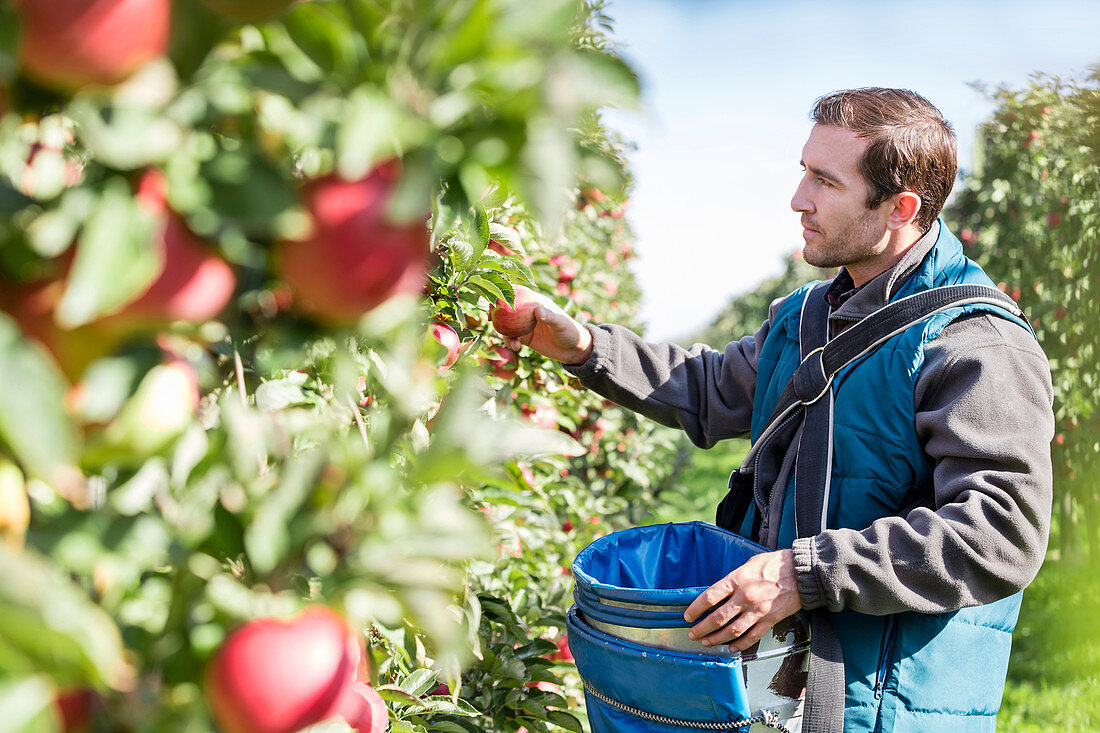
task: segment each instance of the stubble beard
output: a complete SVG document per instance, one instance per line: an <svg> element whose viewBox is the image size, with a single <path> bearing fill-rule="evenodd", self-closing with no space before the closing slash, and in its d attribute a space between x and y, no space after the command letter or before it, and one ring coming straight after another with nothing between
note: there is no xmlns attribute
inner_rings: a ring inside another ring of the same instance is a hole
<svg viewBox="0 0 1100 733"><path fill-rule="evenodd" d="M880 245L883 233L873 211L867 210L859 217L851 221L839 232L831 233L817 230L820 238L811 243L807 242L803 250L803 258L808 264L821 268L850 267L870 259L882 253Z"/></svg>

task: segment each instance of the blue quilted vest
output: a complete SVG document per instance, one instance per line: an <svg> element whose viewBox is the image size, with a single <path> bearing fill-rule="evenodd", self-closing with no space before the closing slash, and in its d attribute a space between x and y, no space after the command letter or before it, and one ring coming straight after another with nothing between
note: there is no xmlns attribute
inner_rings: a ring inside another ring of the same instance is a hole
<svg viewBox="0 0 1100 733"><path fill-rule="evenodd" d="M933 732L994 731L1021 597L1019 593L993 603L940 614L903 613L877 617L848 610L830 615L844 653L846 684L845 731ZM865 529L877 518L895 515L932 493L932 466L923 454L915 430L915 387L923 363L924 349L952 321L974 310L990 311L1029 328L1027 323L991 305L974 305L952 309L926 319L890 339L882 347L839 372L834 380L834 450L827 527ZM799 316L809 284L789 296L777 312L760 353L751 432L753 442L762 433L780 395L799 362ZM895 300L933 287L957 284L993 284L980 267L963 255L962 245L940 220L940 236L920 266L894 296ZM793 479L784 492L778 547L790 547L795 537ZM751 538L754 507L740 529L742 534Z"/></svg>

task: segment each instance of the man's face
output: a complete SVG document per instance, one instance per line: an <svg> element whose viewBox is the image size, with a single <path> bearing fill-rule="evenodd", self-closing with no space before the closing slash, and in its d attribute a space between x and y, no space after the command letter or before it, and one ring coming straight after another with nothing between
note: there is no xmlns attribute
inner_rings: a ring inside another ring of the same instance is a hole
<svg viewBox="0 0 1100 733"><path fill-rule="evenodd" d="M805 244L803 256L808 263L820 267L833 267L871 264L885 249L888 241L886 219L891 207L886 203L873 210L866 207L869 186L858 171L858 162L869 143L847 128L819 124L814 126L803 149L801 163L805 172L791 202L792 209L800 213Z"/></svg>

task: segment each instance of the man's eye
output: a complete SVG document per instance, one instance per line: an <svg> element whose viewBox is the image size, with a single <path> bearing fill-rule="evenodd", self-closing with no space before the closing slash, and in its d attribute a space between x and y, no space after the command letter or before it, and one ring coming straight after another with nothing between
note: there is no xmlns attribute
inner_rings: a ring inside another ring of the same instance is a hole
<svg viewBox="0 0 1100 733"><path fill-rule="evenodd" d="M823 177L818 177L817 180L819 184L823 187L831 187L831 182L827 179L821 178Z"/></svg>

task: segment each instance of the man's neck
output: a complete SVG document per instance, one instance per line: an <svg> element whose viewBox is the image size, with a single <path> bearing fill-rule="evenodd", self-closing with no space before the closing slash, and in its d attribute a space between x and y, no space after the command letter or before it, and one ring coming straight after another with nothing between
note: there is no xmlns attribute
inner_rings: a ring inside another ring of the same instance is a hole
<svg viewBox="0 0 1100 733"><path fill-rule="evenodd" d="M922 237L923 233L911 224L898 231L890 231L884 238L884 245L880 253L872 257L846 266L848 272L852 279L854 286L858 288L880 274L894 267L911 247Z"/></svg>

